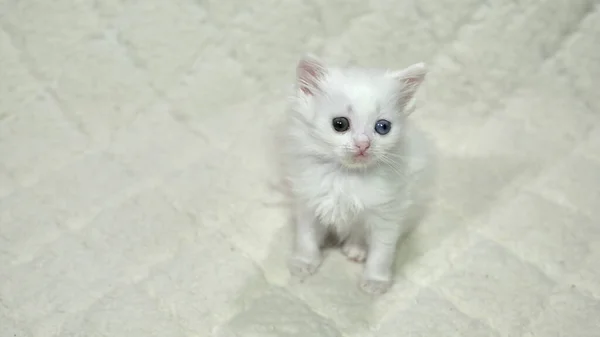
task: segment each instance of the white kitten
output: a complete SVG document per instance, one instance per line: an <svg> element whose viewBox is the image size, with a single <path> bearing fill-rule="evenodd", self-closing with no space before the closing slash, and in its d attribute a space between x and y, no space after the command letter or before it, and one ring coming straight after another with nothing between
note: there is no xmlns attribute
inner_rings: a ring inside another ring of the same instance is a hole
<svg viewBox="0 0 600 337"><path fill-rule="evenodd" d="M296 229L295 249L289 263L290 271L297 276L306 276L315 272L322 261L321 249L327 234L332 233L342 242L342 251L349 259L359 262L366 261L361 284L362 289L370 293L384 293L391 284L397 242L407 228L405 221L409 206L413 203L418 174L424 167L418 144L412 141L406 118L413 96L426 75L425 65L420 63L396 72L349 68L330 67L312 56L306 56L298 62L296 93L292 99L289 118L286 128L285 161L286 174L293 198L293 207Z"/></svg>

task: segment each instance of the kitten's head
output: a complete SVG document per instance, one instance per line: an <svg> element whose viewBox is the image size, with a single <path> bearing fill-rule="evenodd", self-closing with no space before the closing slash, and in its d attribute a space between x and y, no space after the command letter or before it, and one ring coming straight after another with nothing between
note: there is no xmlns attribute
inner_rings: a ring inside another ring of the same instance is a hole
<svg viewBox="0 0 600 337"><path fill-rule="evenodd" d="M395 151L402 142L407 107L426 75L426 69L423 62L398 71L380 71L365 69L346 69L327 66L321 61L312 56L306 56L299 61L297 68L297 91L294 110L301 123L297 126L301 128L296 134L303 152L315 155L325 160L336 162L350 168L366 167L377 163L388 164L397 163L400 159Z"/></svg>

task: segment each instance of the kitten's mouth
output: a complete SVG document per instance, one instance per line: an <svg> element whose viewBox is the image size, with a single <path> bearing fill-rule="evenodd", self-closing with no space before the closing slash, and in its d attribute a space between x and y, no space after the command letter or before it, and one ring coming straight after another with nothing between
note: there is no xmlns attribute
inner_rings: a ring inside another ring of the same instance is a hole
<svg viewBox="0 0 600 337"><path fill-rule="evenodd" d="M370 157L367 153L361 152L360 153L356 153L353 157L354 161L363 162L369 159Z"/></svg>
<svg viewBox="0 0 600 337"><path fill-rule="evenodd" d="M367 165L371 160L371 156L367 153L356 153L349 156L346 160L346 165L350 167L363 167Z"/></svg>

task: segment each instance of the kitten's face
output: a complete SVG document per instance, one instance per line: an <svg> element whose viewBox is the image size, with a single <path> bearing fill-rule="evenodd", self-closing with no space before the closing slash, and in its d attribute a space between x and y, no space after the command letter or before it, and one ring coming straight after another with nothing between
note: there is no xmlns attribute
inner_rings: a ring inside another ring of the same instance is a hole
<svg viewBox="0 0 600 337"><path fill-rule="evenodd" d="M316 148L321 156L340 163L351 168L365 167L375 164L395 165L400 159L394 151L402 138L404 119L396 104L394 104L384 96L374 90L370 90L370 96L354 95L343 92L331 92L326 95L315 97L313 103L313 115L312 132Z"/></svg>
<svg viewBox="0 0 600 337"><path fill-rule="evenodd" d="M326 160L339 163L349 168L358 168L379 165L398 166L401 160L397 147L402 141L405 118L403 108L413 95L425 76L424 65L418 64L397 72L375 72L366 70L329 68L314 58L303 58L298 65L298 94L301 102L300 109L308 123L304 126L308 128L305 146L310 152Z"/></svg>

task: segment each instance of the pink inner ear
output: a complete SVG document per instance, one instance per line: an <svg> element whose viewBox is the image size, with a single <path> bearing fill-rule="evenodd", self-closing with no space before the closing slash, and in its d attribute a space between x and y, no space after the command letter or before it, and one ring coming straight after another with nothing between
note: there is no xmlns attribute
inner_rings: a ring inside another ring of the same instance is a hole
<svg viewBox="0 0 600 337"><path fill-rule="evenodd" d="M313 94L309 88L305 86L301 86L300 88L304 94L310 95L312 96Z"/></svg>
<svg viewBox="0 0 600 337"><path fill-rule="evenodd" d="M402 81L404 83L404 87L402 90L402 94L405 98L410 99L413 97L423 80L423 76L415 75L411 75L411 76L403 78Z"/></svg>
<svg viewBox="0 0 600 337"><path fill-rule="evenodd" d="M302 92L308 95L314 95L313 90L317 88L319 79L325 74L320 64L307 60L302 60L298 66L298 75L299 85Z"/></svg>
<svg viewBox="0 0 600 337"><path fill-rule="evenodd" d="M410 77L405 79L405 84L410 85L414 85L418 83L419 79L415 77Z"/></svg>

